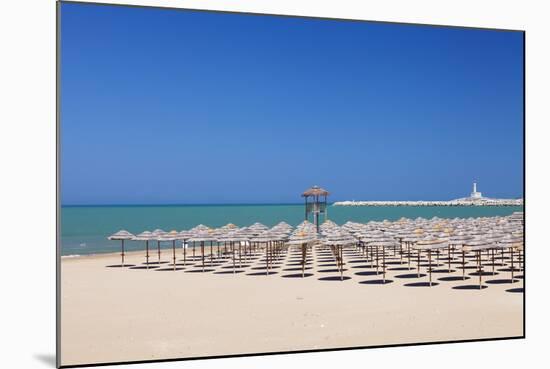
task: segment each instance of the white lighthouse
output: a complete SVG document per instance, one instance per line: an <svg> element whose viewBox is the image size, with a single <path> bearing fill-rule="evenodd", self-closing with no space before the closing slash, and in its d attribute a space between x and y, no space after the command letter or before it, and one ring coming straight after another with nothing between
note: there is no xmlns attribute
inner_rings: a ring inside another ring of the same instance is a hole
<svg viewBox="0 0 550 369"><path fill-rule="evenodd" d="M477 192L477 183L475 182L473 182L473 190L470 196L471 198L478 199L482 198L482 196L481 192Z"/></svg>

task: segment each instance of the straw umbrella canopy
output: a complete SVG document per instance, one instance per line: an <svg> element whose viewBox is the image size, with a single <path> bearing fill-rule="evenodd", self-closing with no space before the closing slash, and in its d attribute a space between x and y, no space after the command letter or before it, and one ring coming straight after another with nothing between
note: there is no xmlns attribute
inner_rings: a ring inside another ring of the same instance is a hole
<svg viewBox="0 0 550 369"><path fill-rule="evenodd" d="M190 229L190 231L195 232L205 232L209 230L209 227L206 226L202 224L200 224Z"/></svg>
<svg viewBox="0 0 550 369"><path fill-rule="evenodd" d="M124 246L124 241L127 240L132 240L135 236L131 233L125 230L119 230L119 231L115 233L108 237L109 240L120 240L121 242L121 267L124 267L124 257L125 253Z"/></svg>
<svg viewBox="0 0 550 369"><path fill-rule="evenodd" d="M343 268L344 264L343 259L343 247L356 244L357 240L352 236L348 232L336 230L331 233L326 233L323 243L331 248L332 251L337 263L337 266L340 272L341 281L343 281Z"/></svg>
<svg viewBox="0 0 550 369"><path fill-rule="evenodd" d="M463 247L465 244L467 242L474 239L474 236L473 236L462 231L459 232L451 236L449 240L449 244L450 246L459 247L462 255L462 264L463 280L467 279L466 278L465 271L466 260L465 262L465 255L466 251ZM450 260L449 262L449 270L450 268Z"/></svg>
<svg viewBox="0 0 550 369"><path fill-rule="evenodd" d="M482 284L482 280L483 268L481 261L481 251L490 249L490 248L494 247L494 242L487 240L480 236L478 236L473 239L468 241L464 244L463 249L467 252L474 252L476 255L476 257L478 268L477 272L479 276L479 289L483 288Z"/></svg>
<svg viewBox="0 0 550 369"><path fill-rule="evenodd" d="M510 255L511 265L510 269L511 273L511 283L515 282L514 281L514 254L513 256L514 249L520 250L523 249L523 237L511 234L508 234L502 238L499 242L500 246L504 248L508 248L510 251Z"/></svg>
<svg viewBox="0 0 550 369"><path fill-rule="evenodd" d="M269 271L272 267L273 258L273 254L272 245L273 241L281 241L281 236L272 233L265 231L260 234L250 238L250 242L258 244L264 244L266 252L265 256L266 262L266 275L269 275Z"/></svg>
<svg viewBox="0 0 550 369"><path fill-rule="evenodd" d="M406 243L407 249L407 253L408 267L407 267L410 271L411 267L411 247L415 244L421 239L422 239L422 232L421 234L417 228L417 230L409 229L406 235L402 238L402 242Z"/></svg>
<svg viewBox="0 0 550 369"><path fill-rule="evenodd" d="M146 266L148 270L149 268L149 241L155 239L156 236L152 234L153 233L149 231L145 231L135 236L132 240L135 241L145 241L146 243Z"/></svg>
<svg viewBox="0 0 550 369"><path fill-rule="evenodd" d="M305 275L305 268L307 253L307 248L309 244L315 240L315 238L312 234L302 231L298 231L293 234L288 238L287 243L289 245L299 245L301 248L301 254L302 258L301 262L302 268L302 277L306 276Z"/></svg>
<svg viewBox="0 0 550 369"><path fill-rule="evenodd" d="M498 248L503 251L502 247L499 241L504 238L505 234L496 228L492 228L489 232L486 233L484 237L487 242L493 243L493 247L486 251L490 252L491 257L491 261L492 273L494 275L499 274L495 270L495 252Z"/></svg>
<svg viewBox="0 0 550 369"><path fill-rule="evenodd" d="M163 230L161 229L156 229L151 233L154 235L157 242L158 260L158 264L160 264L161 253L160 242L163 241L163 236L167 233Z"/></svg>
<svg viewBox="0 0 550 369"><path fill-rule="evenodd" d="M239 248L238 247L239 253L239 268L243 267L242 266L241 261L241 246L243 242L247 242L248 238L238 234L238 232L234 231L218 238L218 242L228 243L229 241L232 255L233 273L236 273L236 267L235 248L235 244L238 244Z"/></svg>
<svg viewBox="0 0 550 369"><path fill-rule="evenodd" d="M183 263L184 261L184 266L186 263L186 255L187 245L186 241L194 236L194 235L192 232L183 230L181 231L180 231L178 235L178 239L182 241L182 245L184 257Z"/></svg>
<svg viewBox="0 0 550 369"><path fill-rule="evenodd" d="M433 236L427 236L416 243L413 247L418 250L418 277L420 274L420 252L425 250L428 254L428 262L429 284L430 288L433 285L432 280L432 268L431 257L432 251L437 250L448 247L448 241L443 239L437 238Z"/></svg>
<svg viewBox="0 0 550 369"><path fill-rule="evenodd" d="M161 241L170 241L172 242L173 254L173 269L175 272L176 268L176 257L175 246L176 242L179 238L179 234L180 233L175 230L173 230L169 232L165 232L158 238L157 239Z"/></svg>
<svg viewBox="0 0 550 369"><path fill-rule="evenodd" d="M368 241L369 246L376 247L377 263L377 273L378 271L378 252L379 248L382 248L382 266L383 276L382 283L386 284L386 263L385 261L386 247L395 247L400 244L393 238L389 236L385 235L383 237L377 238L373 238Z"/></svg>
<svg viewBox="0 0 550 369"><path fill-rule="evenodd" d="M195 243L199 243L201 248L202 269L203 273L205 271L204 254L204 250L205 242L214 242L217 240L210 233L206 232L197 232L197 233L193 235L194 236L188 240L193 243L193 247L195 247Z"/></svg>

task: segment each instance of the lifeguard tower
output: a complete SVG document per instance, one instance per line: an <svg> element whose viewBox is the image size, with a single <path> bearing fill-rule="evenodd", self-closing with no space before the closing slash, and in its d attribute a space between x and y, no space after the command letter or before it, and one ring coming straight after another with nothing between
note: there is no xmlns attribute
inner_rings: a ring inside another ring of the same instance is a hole
<svg viewBox="0 0 550 369"><path fill-rule="evenodd" d="M319 225L320 227L319 218L322 213L325 221L328 217L327 208L327 197L331 194L324 189L317 186L313 186L301 194L305 199L305 220L309 220L310 213L313 217L313 222L316 227L318 233L319 231Z"/></svg>

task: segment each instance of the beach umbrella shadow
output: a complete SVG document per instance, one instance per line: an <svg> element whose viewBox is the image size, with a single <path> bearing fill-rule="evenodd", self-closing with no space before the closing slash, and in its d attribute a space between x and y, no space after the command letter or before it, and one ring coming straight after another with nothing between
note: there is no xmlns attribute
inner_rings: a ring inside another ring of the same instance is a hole
<svg viewBox="0 0 550 369"><path fill-rule="evenodd" d="M305 274L299 273L293 273L295 274L291 274L281 275L281 277L286 278L299 278L310 277L314 275L313 273L303 273ZM301 268L300 269L301 271Z"/></svg>
<svg viewBox="0 0 550 369"><path fill-rule="evenodd" d="M506 292L515 293L522 293L524 292L524 288L513 288L511 289L507 289Z"/></svg>
<svg viewBox="0 0 550 369"><path fill-rule="evenodd" d="M368 280L358 282L361 284L366 284L381 285L393 283L393 280L387 279L378 279L374 280Z"/></svg>
<svg viewBox="0 0 550 369"><path fill-rule="evenodd" d="M404 284L404 286L409 287L431 287L439 285L439 283L435 282L412 282L414 283L410 283Z"/></svg>
<svg viewBox="0 0 550 369"><path fill-rule="evenodd" d="M484 285L475 284L477 285L467 285L453 286L452 288L456 290L478 290L485 289L488 287Z"/></svg>
<svg viewBox="0 0 550 369"><path fill-rule="evenodd" d="M352 278L348 276L342 276L344 277L338 276L326 276L328 277L324 277L318 278L318 280L323 281L342 281L349 280Z"/></svg>

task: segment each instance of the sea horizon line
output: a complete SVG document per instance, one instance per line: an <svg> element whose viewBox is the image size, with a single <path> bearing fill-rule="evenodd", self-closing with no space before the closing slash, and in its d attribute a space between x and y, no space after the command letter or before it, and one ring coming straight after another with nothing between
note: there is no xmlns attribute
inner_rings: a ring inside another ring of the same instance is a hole
<svg viewBox="0 0 550 369"><path fill-rule="evenodd" d="M256 203L248 203L242 202L244 203L178 203L168 204L162 203L128 204L63 204L59 205L63 208L66 207L142 207L151 206L166 207L189 206L256 206L275 205L279 205L283 206L286 205L304 205L304 202L284 202L278 203L274 202ZM329 202L328 204L332 205L335 201L333 202Z"/></svg>

